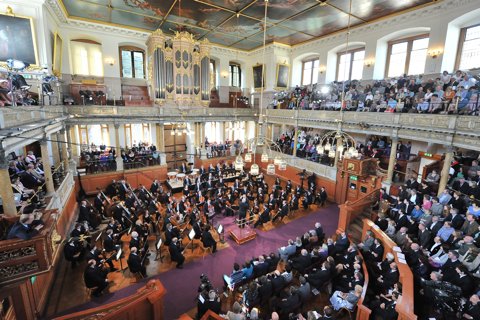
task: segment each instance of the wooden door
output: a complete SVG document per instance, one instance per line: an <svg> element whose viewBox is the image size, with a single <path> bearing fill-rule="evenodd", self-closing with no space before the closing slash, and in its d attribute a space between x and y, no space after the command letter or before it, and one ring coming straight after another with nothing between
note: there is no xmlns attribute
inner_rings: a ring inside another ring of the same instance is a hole
<svg viewBox="0 0 480 320"><path fill-rule="evenodd" d="M41 157L41 148L39 140L24 147L25 157L27 156L29 151L33 151L33 154L37 157Z"/></svg>
<svg viewBox="0 0 480 320"><path fill-rule="evenodd" d="M183 133L179 136L178 134L172 135L172 125L165 125L164 131L165 133L165 149L167 166L169 171L174 170L180 167L182 163L186 161L187 157L186 140L186 134Z"/></svg>

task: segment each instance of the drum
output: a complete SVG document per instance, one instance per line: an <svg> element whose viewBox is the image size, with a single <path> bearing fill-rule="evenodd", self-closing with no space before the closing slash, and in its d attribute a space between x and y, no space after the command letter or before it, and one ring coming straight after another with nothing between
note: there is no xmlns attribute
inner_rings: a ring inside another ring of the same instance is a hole
<svg viewBox="0 0 480 320"><path fill-rule="evenodd" d="M193 179L195 179L198 175L199 169L192 169L192 171L190 175L192 178Z"/></svg>
<svg viewBox="0 0 480 320"><path fill-rule="evenodd" d="M173 181L175 180L176 182L177 178L177 172L168 172L167 174L169 181Z"/></svg>
<svg viewBox="0 0 480 320"><path fill-rule="evenodd" d="M186 176L184 173L180 173L177 175L177 179L182 182L183 182Z"/></svg>

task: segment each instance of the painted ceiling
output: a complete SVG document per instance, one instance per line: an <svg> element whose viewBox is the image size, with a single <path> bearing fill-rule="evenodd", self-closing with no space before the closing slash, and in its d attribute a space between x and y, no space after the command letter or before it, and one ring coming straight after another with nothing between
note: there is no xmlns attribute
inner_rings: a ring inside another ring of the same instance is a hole
<svg viewBox="0 0 480 320"><path fill-rule="evenodd" d="M291 46L344 30L348 27L349 20L352 27L367 23L435 2L435 0L353 0L350 11L350 0L269 0L265 24L265 0L68 0L59 0L63 5L69 18L78 19L153 32L159 28L167 35L173 35L174 31L185 30L193 34L196 40L207 39L214 44L250 51L263 46L264 32L266 28L265 43L273 42Z"/></svg>

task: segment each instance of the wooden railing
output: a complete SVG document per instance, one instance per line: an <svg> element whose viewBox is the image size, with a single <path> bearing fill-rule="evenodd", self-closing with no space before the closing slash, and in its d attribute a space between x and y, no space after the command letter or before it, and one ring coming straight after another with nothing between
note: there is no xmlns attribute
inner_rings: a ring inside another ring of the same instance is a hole
<svg viewBox="0 0 480 320"><path fill-rule="evenodd" d="M380 190L376 189L367 194L363 197L353 202L348 201L341 205L339 205L340 211L337 233L345 231L348 227L356 218L359 215L368 207L375 203L379 199L380 195Z"/></svg>
<svg viewBox="0 0 480 320"><path fill-rule="evenodd" d="M58 210L46 210L42 218L45 224L38 234L29 240L15 239L0 241L0 285L27 279L48 272L52 266L54 257L53 256L55 250L56 244L52 243L52 233L54 230ZM8 223L14 222L11 218ZM15 222L20 218L18 217Z"/></svg>
<svg viewBox="0 0 480 320"><path fill-rule="evenodd" d="M359 320L364 320L362 319L368 320L372 311L366 306L364 304L365 298L367 291L369 283L369 274L364 260L362 264L363 271L364 277L364 282L363 291L359 301L357 305L358 307L356 319ZM363 257L363 255L358 250L359 255Z"/></svg>
<svg viewBox="0 0 480 320"><path fill-rule="evenodd" d="M376 225L371 220L367 219L363 219L364 227L363 225L362 240L366 235L367 230L371 230L373 233L375 238L379 238L382 242L384 247L384 259L387 253L392 253L395 257L395 261L398 266L398 271L400 276L399 281L402 285L402 294L397 303L396 310L398 313L398 320L415 320L418 318L414 313L414 279L411 270L407 264L400 263L397 255L393 248L396 245L381 229L373 227ZM357 315L357 319L368 319L368 317L359 318Z"/></svg>
<svg viewBox="0 0 480 320"><path fill-rule="evenodd" d="M146 319L164 320L164 312L163 297L167 292L159 280L150 280L145 286L137 290L137 293L125 298L100 307L94 308L53 319L55 320L98 319L100 318L104 320L117 319L141 320Z"/></svg>

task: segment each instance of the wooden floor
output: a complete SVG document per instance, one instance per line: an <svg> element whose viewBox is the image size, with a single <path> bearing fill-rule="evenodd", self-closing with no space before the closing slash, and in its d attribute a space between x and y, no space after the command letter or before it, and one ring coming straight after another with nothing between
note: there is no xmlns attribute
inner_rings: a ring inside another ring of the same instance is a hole
<svg viewBox="0 0 480 320"><path fill-rule="evenodd" d="M86 266L86 261L82 261L75 269L71 270L71 263L66 261L62 258L58 270L58 274L55 280L46 309L45 316L50 316L86 302L96 298L85 289L83 278L83 274ZM151 276L165 272L175 267L176 264L171 262L168 250L165 248L162 255L165 255L164 262L154 260L156 255L154 246L156 235L151 235L148 240L151 252L151 256L147 258L149 262L147 266L147 274ZM114 292L142 280L139 275L134 275L128 270L124 272L120 271L110 273L108 277L111 283L103 293L105 294ZM274 224L270 222L258 228L253 229L256 231L265 232L307 215L317 210L317 204L305 211L301 206L294 216L286 217L281 222L278 218ZM128 244L129 246L130 236L123 235L122 239L124 243L123 248L125 256L118 261L113 261L114 266L119 269L127 267L127 261L129 253ZM198 243L194 242L194 251L192 253L191 244L185 252L186 263L203 258L203 250L198 249ZM275 179L266 175L265 179L271 188ZM227 242L223 244L218 242L217 246L217 250L221 250L229 246ZM234 304L223 297L225 306ZM184 232L184 244L188 244L187 232ZM213 237L218 240L218 234L212 232ZM173 195L180 200L181 193ZM100 230L105 228L107 224L101 224ZM283 270L283 265L279 265L279 270ZM100 240L96 245L101 248ZM286 182L282 181L283 186ZM229 300L233 299L230 295ZM226 311L230 309L225 308Z"/></svg>

